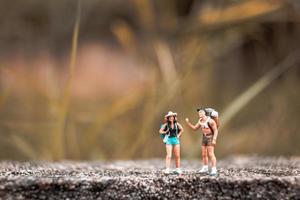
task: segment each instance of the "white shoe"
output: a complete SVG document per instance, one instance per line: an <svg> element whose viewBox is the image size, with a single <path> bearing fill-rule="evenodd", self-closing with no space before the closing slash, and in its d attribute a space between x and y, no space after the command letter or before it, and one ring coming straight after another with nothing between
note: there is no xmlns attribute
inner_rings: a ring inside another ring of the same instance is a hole
<svg viewBox="0 0 300 200"><path fill-rule="evenodd" d="M208 167L209 166L204 166L197 172L202 173L208 173L209 172Z"/></svg>
<svg viewBox="0 0 300 200"><path fill-rule="evenodd" d="M168 168L167 168L163 171L165 174L169 174L170 173L170 169Z"/></svg>
<svg viewBox="0 0 300 200"><path fill-rule="evenodd" d="M180 174L182 174L182 170L180 168L176 168L175 173Z"/></svg>
<svg viewBox="0 0 300 200"><path fill-rule="evenodd" d="M211 171L210 176L217 176L217 171L216 167L213 167Z"/></svg>

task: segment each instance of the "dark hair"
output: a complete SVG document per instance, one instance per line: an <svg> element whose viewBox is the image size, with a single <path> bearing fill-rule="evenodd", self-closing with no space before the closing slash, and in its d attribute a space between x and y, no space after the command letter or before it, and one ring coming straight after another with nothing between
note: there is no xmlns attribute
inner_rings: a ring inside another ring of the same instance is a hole
<svg viewBox="0 0 300 200"><path fill-rule="evenodd" d="M165 122L166 124L168 120L167 117L164 117L163 121L163 125Z"/></svg>
<svg viewBox="0 0 300 200"><path fill-rule="evenodd" d="M203 110L205 113L205 109L203 108L197 108L197 112L200 112L198 111Z"/></svg>
<svg viewBox="0 0 300 200"><path fill-rule="evenodd" d="M197 110L198 114L201 110L202 111L204 112L204 115L208 116L208 114L205 108L198 108Z"/></svg>
<svg viewBox="0 0 300 200"><path fill-rule="evenodd" d="M167 122L169 126L171 124L169 118L170 117L174 117L174 123L176 123L177 122L176 117L175 115L171 115L173 116L168 116L167 118Z"/></svg>

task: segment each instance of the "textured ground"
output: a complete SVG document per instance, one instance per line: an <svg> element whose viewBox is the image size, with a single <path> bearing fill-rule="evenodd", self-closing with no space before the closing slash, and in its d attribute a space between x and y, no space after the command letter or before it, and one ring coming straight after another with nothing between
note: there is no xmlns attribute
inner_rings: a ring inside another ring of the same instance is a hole
<svg viewBox="0 0 300 200"><path fill-rule="evenodd" d="M269 158L247 157L232 157L219 162L219 176L215 178L205 175L198 174L197 170L200 166L199 161L182 161L183 175L178 175L174 174L166 175L161 172L164 166L163 160L119 161L111 162L71 162L67 161L58 163L40 162L0 162L0 199L7 199L112 199L300 199L300 158Z"/></svg>

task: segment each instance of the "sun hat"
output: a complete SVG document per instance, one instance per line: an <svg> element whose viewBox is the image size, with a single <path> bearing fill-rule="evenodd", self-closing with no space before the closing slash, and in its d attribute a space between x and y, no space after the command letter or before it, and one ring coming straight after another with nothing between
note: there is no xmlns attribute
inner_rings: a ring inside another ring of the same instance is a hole
<svg viewBox="0 0 300 200"><path fill-rule="evenodd" d="M170 111L166 114L168 115L165 115L166 118L172 116L177 116L177 113L172 113L174 112Z"/></svg>

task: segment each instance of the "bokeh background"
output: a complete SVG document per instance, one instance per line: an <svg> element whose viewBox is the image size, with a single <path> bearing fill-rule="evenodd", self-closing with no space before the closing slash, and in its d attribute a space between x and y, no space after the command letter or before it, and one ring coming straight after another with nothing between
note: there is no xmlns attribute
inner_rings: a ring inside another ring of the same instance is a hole
<svg viewBox="0 0 300 200"><path fill-rule="evenodd" d="M164 114L170 110L177 112L179 121L186 129L182 138L182 157L187 158L200 158L201 131L193 132L185 125L184 118L189 117L193 123L197 121L196 108L206 106L219 110L221 126L217 149L217 156L222 157L237 154L246 154L296 156L300 154L300 95L299 91L300 75L300 2L296 0L113 0L53 0L49 1L31 0L1 0L0 8L0 159L19 160L60 160L64 159L85 160L138 159L142 158L165 157L165 148L158 133Z"/></svg>

